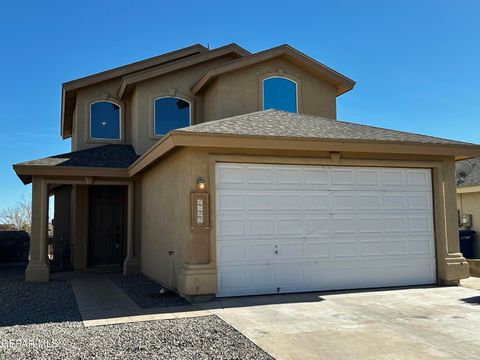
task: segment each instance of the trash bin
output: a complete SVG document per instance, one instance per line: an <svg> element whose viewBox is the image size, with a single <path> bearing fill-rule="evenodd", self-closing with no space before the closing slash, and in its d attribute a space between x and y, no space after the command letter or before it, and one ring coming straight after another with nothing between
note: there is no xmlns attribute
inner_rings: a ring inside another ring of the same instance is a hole
<svg viewBox="0 0 480 360"><path fill-rule="evenodd" d="M461 252L465 258L470 259L474 258L474 254L475 236L476 232L471 230L459 230L460 246L460 250Z"/></svg>

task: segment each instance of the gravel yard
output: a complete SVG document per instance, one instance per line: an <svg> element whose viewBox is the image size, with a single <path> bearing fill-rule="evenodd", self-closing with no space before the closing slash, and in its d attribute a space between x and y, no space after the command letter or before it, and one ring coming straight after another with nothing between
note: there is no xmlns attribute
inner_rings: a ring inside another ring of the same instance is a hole
<svg viewBox="0 0 480 360"><path fill-rule="evenodd" d="M271 359L271 357L257 347L240 333L216 316L210 316L193 318L144 322L84 328L82 324L69 280L54 280L47 284L24 284L23 279L23 268L0 268L0 359L82 359L86 358L107 359L119 358L126 359Z"/></svg>
<svg viewBox="0 0 480 360"><path fill-rule="evenodd" d="M186 305L189 303L177 294L164 288L160 285L149 279L145 276L140 274L141 275L124 276L120 274L114 274L109 276L112 281L125 292L142 308L166 307ZM166 292L161 293L162 290Z"/></svg>

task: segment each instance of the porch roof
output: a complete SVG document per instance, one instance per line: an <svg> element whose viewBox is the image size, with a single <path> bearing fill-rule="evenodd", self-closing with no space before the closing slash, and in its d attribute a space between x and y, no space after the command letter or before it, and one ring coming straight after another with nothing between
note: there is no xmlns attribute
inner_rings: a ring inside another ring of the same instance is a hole
<svg viewBox="0 0 480 360"><path fill-rule="evenodd" d="M33 175L65 175L80 175L91 176L89 170L94 170L95 176L101 176L102 174L108 176L128 176L126 169L139 158L138 157L132 145L120 144L109 144L88 149L80 150L15 164L13 166L14 170L22 181L26 184L30 183Z"/></svg>

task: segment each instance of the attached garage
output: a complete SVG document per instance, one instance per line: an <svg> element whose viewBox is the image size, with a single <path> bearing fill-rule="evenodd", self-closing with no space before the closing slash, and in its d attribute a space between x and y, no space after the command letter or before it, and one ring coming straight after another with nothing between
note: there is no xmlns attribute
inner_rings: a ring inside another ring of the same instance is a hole
<svg viewBox="0 0 480 360"><path fill-rule="evenodd" d="M442 285L457 285L460 279L468 277L468 264L459 249L455 191L455 159L480 153L480 147L448 140L331 120L313 116L269 110L204 123L173 131L129 169L131 176L141 175L142 211L142 272L191 300L200 301L217 297L435 284Z"/></svg>
<svg viewBox="0 0 480 360"><path fill-rule="evenodd" d="M419 168L353 167L220 163L216 165L216 226L217 296L230 296L390 286L431 284L436 282L431 170Z"/></svg>

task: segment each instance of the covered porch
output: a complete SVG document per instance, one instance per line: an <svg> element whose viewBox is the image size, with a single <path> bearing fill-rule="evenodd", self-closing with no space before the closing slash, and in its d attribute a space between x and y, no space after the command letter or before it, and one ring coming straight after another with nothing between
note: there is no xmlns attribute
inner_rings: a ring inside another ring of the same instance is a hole
<svg viewBox="0 0 480 360"><path fill-rule="evenodd" d="M25 184L32 183L32 222L29 263L26 269L25 278L26 282L40 282L49 281L53 263L49 258L49 242L53 248L53 262L68 261L74 271L120 271L126 275L140 272L140 242L138 221L140 209L139 202L140 184L128 176L127 168L137 157L130 145L108 145L14 165L14 169ZM49 241L49 214L53 215L53 240ZM54 204L53 211L49 213L49 200L54 195Z"/></svg>

